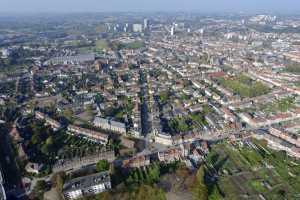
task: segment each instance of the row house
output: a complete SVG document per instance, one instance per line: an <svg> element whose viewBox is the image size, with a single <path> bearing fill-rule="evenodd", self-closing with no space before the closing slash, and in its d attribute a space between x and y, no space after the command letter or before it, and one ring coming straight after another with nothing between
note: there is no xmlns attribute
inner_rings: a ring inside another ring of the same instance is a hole
<svg viewBox="0 0 300 200"><path fill-rule="evenodd" d="M105 144L104 145L108 143L109 136L106 134L100 132L87 129L72 125L69 125L67 129L68 129L68 131L75 134L76 135L80 135L88 138L92 140L94 140L101 143L101 144Z"/></svg>
<svg viewBox="0 0 300 200"><path fill-rule="evenodd" d="M126 168L138 168L150 165L150 156L148 155L142 155L140 156L136 156L134 157L123 161L123 167Z"/></svg>
<svg viewBox="0 0 300 200"><path fill-rule="evenodd" d="M49 117L45 114L41 112L37 111L35 113L35 117L38 119L47 121L46 122L46 124L50 125L51 127L54 131L58 130L61 126L61 124L57 121Z"/></svg>
<svg viewBox="0 0 300 200"><path fill-rule="evenodd" d="M169 149L165 151L159 152L157 153L157 157L160 162L169 163L181 160L182 158L182 153L180 148L177 148L173 149Z"/></svg>
<svg viewBox="0 0 300 200"><path fill-rule="evenodd" d="M105 130L108 130L119 133L124 134L126 133L126 125L124 123L118 122L111 120L106 119L104 118L96 117L93 122L94 126L101 128Z"/></svg>

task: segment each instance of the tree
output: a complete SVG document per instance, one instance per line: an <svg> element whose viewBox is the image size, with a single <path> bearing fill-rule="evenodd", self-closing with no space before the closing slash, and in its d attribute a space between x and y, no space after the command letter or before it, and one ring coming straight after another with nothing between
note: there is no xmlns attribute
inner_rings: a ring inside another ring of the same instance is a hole
<svg viewBox="0 0 300 200"><path fill-rule="evenodd" d="M205 172L203 164L198 170L196 176L196 180L193 188L192 189L192 195L194 200L208 200L208 190L206 185L205 184L205 179L204 181Z"/></svg>
<svg viewBox="0 0 300 200"><path fill-rule="evenodd" d="M11 103L6 104L5 108L4 109L4 113L3 113L5 121L9 122L13 122L20 114L19 109L18 109L16 104L11 102Z"/></svg>
<svg viewBox="0 0 300 200"><path fill-rule="evenodd" d="M115 138L110 141L111 142L111 146L113 150L114 150L116 155L119 155L119 153L121 146L121 140L119 138Z"/></svg>
<svg viewBox="0 0 300 200"><path fill-rule="evenodd" d="M139 176L137 170L134 170L133 174L133 178L134 182L137 182L135 183L139 182Z"/></svg>
<svg viewBox="0 0 300 200"><path fill-rule="evenodd" d="M53 145L54 141L53 142L53 137L51 136L49 136L46 141L46 144L49 146Z"/></svg>
<svg viewBox="0 0 300 200"><path fill-rule="evenodd" d="M42 145L41 150L42 153L46 155L50 154L49 153L49 146L47 144L43 144L45 145Z"/></svg>
<svg viewBox="0 0 300 200"><path fill-rule="evenodd" d="M32 135L31 139L31 143L34 145L38 144L42 141L41 140L38 134L36 133Z"/></svg>
<svg viewBox="0 0 300 200"><path fill-rule="evenodd" d="M44 180L40 180L38 181L37 182L35 188L36 191L42 191L46 189L47 185L45 181Z"/></svg>
<svg viewBox="0 0 300 200"><path fill-rule="evenodd" d="M106 160L101 160L96 164L96 168L97 172L101 172L109 170L109 166L110 166L108 161Z"/></svg>
<svg viewBox="0 0 300 200"><path fill-rule="evenodd" d="M108 192L104 192L102 193L97 195L97 199L102 200L111 200L112 199L112 195Z"/></svg>
<svg viewBox="0 0 300 200"><path fill-rule="evenodd" d="M159 180L160 174L160 169L158 164L154 164L154 165L150 167L148 171L148 175L150 183L157 182Z"/></svg>
<svg viewBox="0 0 300 200"><path fill-rule="evenodd" d="M128 184L132 184L134 181L132 177L132 175L131 175L127 178L126 183Z"/></svg>
<svg viewBox="0 0 300 200"><path fill-rule="evenodd" d="M141 185L136 191L131 194L131 199L142 200L164 200L166 199L164 191L162 189L158 189L158 188L147 185Z"/></svg>
<svg viewBox="0 0 300 200"><path fill-rule="evenodd" d="M137 171L139 177L139 181L142 183L143 183L145 178L144 179L144 175L143 172L141 168L138 168Z"/></svg>
<svg viewBox="0 0 300 200"><path fill-rule="evenodd" d="M212 200L222 200L224 199L222 195L220 193L216 185L213 185L213 186L209 195L209 198L207 199Z"/></svg>
<svg viewBox="0 0 300 200"><path fill-rule="evenodd" d="M36 187L35 185L33 192L34 190L34 195L36 199L43 199L43 195L47 187L47 185L45 181L43 180L39 180L38 182L37 180Z"/></svg>

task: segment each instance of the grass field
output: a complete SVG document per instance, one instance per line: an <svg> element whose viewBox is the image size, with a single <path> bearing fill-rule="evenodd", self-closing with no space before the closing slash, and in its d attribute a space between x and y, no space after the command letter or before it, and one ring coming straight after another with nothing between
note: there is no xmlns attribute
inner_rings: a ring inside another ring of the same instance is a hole
<svg viewBox="0 0 300 200"><path fill-rule="evenodd" d="M97 40L96 43L96 50L103 51L101 50L108 49L108 44L106 40Z"/></svg>
<svg viewBox="0 0 300 200"><path fill-rule="evenodd" d="M266 112L271 113L278 111L282 112L286 112L291 109L295 107L295 99L292 97L288 97L286 98L282 98L284 99L277 100L274 102L270 104L264 105L262 109Z"/></svg>
<svg viewBox="0 0 300 200"><path fill-rule="evenodd" d="M300 65L297 63L292 63L286 67L284 71L285 72L286 72L298 75L300 74L300 66L299 68Z"/></svg>
<svg viewBox="0 0 300 200"><path fill-rule="evenodd" d="M103 51L108 49L109 47L108 42L105 40L97 40L95 44L95 45L88 46L84 47L80 47L79 50L79 52L84 54L85 53L94 53L98 54L97 53L101 54Z"/></svg>
<svg viewBox="0 0 300 200"><path fill-rule="evenodd" d="M270 88L269 88L262 83L254 80L245 75L239 75L235 77L228 79L221 78L219 79L219 83L224 87L231 90L234 93L242 97L254 97L266 94L270 92Z"/></svg>

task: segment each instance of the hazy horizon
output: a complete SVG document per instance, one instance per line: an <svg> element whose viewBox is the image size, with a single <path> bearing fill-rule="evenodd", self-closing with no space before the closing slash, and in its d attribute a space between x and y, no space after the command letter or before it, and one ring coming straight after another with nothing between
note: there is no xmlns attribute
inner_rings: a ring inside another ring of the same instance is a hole
<svg viewBox="0 0 300 200"><path fill-rule="evenodd" d="M216 0L205 1L199 0L127 0L111 0L107 1L101 0L57 0L4 0L0 0L0 12L5 13L29 13L52 12L131 12L140 12L163 11L186 11L209 12L282 12L286 13L291 12L295 12L300 10L300 1L294 0Z"/></svg>

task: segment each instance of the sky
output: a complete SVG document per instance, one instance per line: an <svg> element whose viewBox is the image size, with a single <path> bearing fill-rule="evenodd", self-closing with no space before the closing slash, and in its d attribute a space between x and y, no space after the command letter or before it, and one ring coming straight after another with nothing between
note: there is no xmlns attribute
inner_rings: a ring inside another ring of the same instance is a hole
<svg viewBox="0 0 300 200"><path fill-rule="evenodd" d="M268 12L272 11L279 12L286 12L284 13L300 11L300 0L0 0L0 13L6 13L17 12L21 13L60 12L110 12L123 11L121 12L130 11L140 12L151 11L188 11L211 12L232 12L230 11L239 12Z"/></svg>

